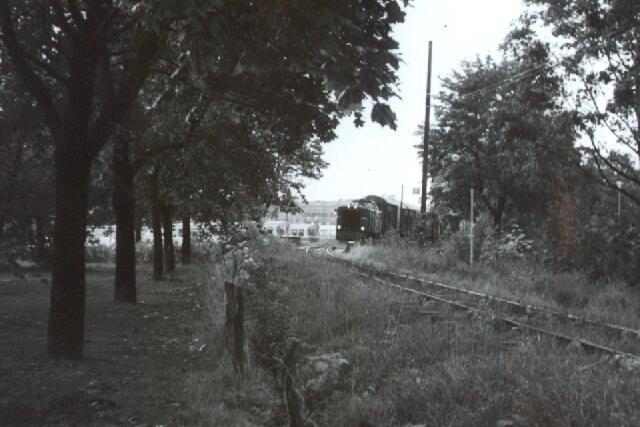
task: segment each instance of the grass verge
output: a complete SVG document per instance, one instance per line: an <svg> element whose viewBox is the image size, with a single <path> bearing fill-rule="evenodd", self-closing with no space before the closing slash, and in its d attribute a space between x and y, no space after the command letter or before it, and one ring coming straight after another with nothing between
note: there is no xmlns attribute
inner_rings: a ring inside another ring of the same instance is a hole
<svg viewBox="0 0 640 427"><path fill-rule="evenodd" d="M561 312L574 314L597 320L640 329L640 290L617 281L592 283L581 272L553 272L539 264L527 259L506 259L489 263L480 263L470 266L465 262L460 261L439 246L429 246L424 248L406 245L356 246L348 256L352 259L361 261L372 262L400 271L409 272L428 279L529 304L554 309Z"/></svg>
<svg viewBox="0 0 640 427"><path fill-rule="evenodd" d="M327 426L391 426L411 424L440 425L636 425L640 417L640 377L638 373L624 371L605 358L566 349L544 339L532 339L502 328L489 318L473 318L437 305L426 305L393 290L364 282L341 267L321 259L313 259L285 244L271 242L254 248L252 254L254 265L244 286L247 291L247 350L251 356L247 373L241 378L234 374L227 354L215 343L223 342L224 302L222 283L229 277L220 263L212 266L206 275L211 339L213 368L207 375L192 380L193 388L201 402L202 425L282 425L288 423L282 388L280 364L288 341L294 336L303 343L295 382L304 399L306 422ZM332 369L333 360L339 368Z"/></svg>

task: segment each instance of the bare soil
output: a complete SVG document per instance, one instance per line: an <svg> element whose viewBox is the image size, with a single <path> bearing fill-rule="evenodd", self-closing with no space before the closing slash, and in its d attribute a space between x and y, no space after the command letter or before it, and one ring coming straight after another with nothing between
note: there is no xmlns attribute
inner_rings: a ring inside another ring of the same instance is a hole
<svg viewBox="0 0 640 427"><path fill-rule="evenodd" d="M203 327L201 290L195 278L196 274L188 269L164 282L152 282L146 278L151 275L144 266L139 273L137 305L113 303L113 267L106 265L89 266L87 277L87 290L85 358L80 361L50 360L46 354L46 335L48 310L49 282L47 273L32 272L22 279L0 277L0 426L51 425L191 425L197 418L196 411L190 403L189 394L184 378L206 369L206 361L198 337Z"/></svg>

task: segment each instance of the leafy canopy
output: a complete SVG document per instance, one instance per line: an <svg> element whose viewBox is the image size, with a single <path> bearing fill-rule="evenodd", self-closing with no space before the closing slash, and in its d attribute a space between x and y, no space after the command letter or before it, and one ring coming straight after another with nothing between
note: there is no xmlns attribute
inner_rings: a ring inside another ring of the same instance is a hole
<svg viewBox="0 0 640 427"><path fill-rule="evenodd" d="M495 226L500 227L507 213L512 220L524 214L539 215L548 204L553 187L560 185L563 179L561 171L573 152L572 116L562 111L558 103L561 88L559 78L548 65L550 60L547 46L535 39L527 28L511 33L504 44L505 60L496 63L491 57L463 63L461 68L441 81L445 90L438 95L441 105L436 111L437 124L429 154L434 187L432 191L436 206L446 213L467 214L469 189L474 188L480 204L491 214Z"/></svg>
<svg viewBox="0 0 640 427"><path fill-rule="evenodd" d="M553 29L553 34L557 36L562 48L561 64L570 82L574 83L578 88L575 99L576 107L582 117L582 129L591 141L591 154L595 157L600 177L610 187L615 188L618 180L623 184L622 192L631 200L640 205L640 199L635 195L640 185L640 95L640 3L636 0L526 0L532 18L536 18ZM635 167L630 170L618 154L610 153L610 147L634 157ZM613 171L614 175L606 174L605 169Z"/></svg>

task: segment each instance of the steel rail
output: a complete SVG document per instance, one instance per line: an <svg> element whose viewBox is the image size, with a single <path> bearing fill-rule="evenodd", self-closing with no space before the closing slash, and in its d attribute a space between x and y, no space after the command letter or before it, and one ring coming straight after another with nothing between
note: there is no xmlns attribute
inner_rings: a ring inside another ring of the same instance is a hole
<svg viewBox="0 0 640 427"><path fill-rule="evenodd" d="M640 339L640 330L621 325L585 318L569 313L563 313L559 311L530 304L526 304L489 294L466 289L442 283L405 274L397 273L388 269L383 269L349 260L345 260L327 252L328 256L355 268L372 270L379 274L410 280L436 287L481 298L517 308L526 313L541 313L549 315L562 320L581 323L607 329L621 335L628 334Z"/></svg>
<svg viewBox="0 0 640 427"><path fill-rule="evenodd" d="M356 274L388 286L428 299L444 303L453 307L478 314L482 312L482 309L434 294L400 285L374 275L384 275L425 283L454 292L459 292L484 299L488 299L527 310L532 314L538 313L551 314L561 319L580 322L618 330L618 332L631 332L640 336L640 331L625 327L581 318L573 315L569 316L559 312L530 305L524 305L514 301L452 286L428 280L400 274L368 265L361 264L335 256L329 252L329 247L320 256L326 255L331 259L358 270ZM496 319L511 326L527 332L551 337L562 343L577 343L586 351L595 351L611 355L619 360L625 359L635 366L640 366L640 356L635 354L622 351L581 338L524 323L520 321L500 314Z"/></svg>
<svg viewBox="0 0 640 427"><path fill-rule="evenodd" d="M449 285L443 283L388 271L385 271L385 274L408 279L427 284L436 287L450 290L475 296L521 309L527 312L537 312L547 314L561 319L609 329L621 334L625 333L634 335L640 339L640 330L635 329L621 325L585 318L569 313L564 313L551 309L530 304L525 304L515 301L485 293L478 292Z"/></svg>
<svg viewBox="0 0 640 427"><path fill-rule="evenodd" d="M569 344L574 342L579 344L586 351L597 351L633 361L640 364L640 356L615 349L610 347L595 343L586 339L576 337L531 325L519 321L507 316L498 315L496 319L513 327L532 333L549 336L561 342ZM439 296L411 288L405 287L389 281L374 276L370 276L365 273L358 272L359 275L400 290L409 293L423 297L427 299L438 301L446 304L478 314L484 310L478 308Z"/></svg>

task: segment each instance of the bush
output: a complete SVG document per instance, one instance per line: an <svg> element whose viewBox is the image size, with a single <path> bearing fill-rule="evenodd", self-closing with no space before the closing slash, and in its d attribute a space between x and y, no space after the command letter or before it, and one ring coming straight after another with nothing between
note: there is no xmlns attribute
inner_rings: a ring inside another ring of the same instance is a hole
<svg viewBox="0 0 640 427"><path fill-rule="evenodd" d="M518 224L513 223L508 232L502 235L497 235L493 229L487 230L482 244L481 257L482 261L492 261L510 259L521 259L532 252L533 247L533 243L532 239L528 238L525 233Z"/></svg>
<svg viewBox="0 0 640 427"><path fill-rule="evenodd" d="M637 227L623 225L612 219L605 219L600 217L592 216L588 224L584 226L578 240L578 252L576 258L576 267L587 272L592 281L596 281L618 277L622 279L629 285L636 285L640 276L640 233Z"/></svg>
<svg viewBox="0 0 640 427"><path fill-rule="evenodd" d="M469 221L462 221L459 230L449 234L445 234L442 239L442 248L448 267L452 267L459 261L470 263L470 254ZM474 259L476 262L485 258L490 259L495 256L495 248L498 243L496 235L495 229L489 216L485 214L481 214L478 218L473 227L473 247Z"/></svg>
<svg viewBox="0 0 640 427"><path fill-rule="evenodd" d="M87 262L94 262L98 263L107 262L113 262L115 258L115 244L113 247L108 245L98 244L89 244L85 246L85 254Z"/></svg>

